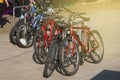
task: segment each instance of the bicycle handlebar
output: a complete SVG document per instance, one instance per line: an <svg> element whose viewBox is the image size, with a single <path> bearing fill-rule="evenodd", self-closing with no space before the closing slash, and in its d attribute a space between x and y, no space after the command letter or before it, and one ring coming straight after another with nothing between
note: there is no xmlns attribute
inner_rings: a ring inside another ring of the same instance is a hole
<svg viewBox="0 0 120 80"><path fill-rule="evenodd" d="M89 21L90 19L91 18L87 18L80 15L83 15L88 14L84 12L80 13L76 13L63 6L61 7L71 14L71 16L75 16L74 17L76 16L81 18L85 21Z"/></svg>

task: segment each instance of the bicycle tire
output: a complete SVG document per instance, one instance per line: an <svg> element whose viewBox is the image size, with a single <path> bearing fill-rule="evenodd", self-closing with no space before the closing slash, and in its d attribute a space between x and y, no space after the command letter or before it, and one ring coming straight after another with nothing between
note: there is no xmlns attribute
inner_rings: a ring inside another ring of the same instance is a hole
<svg viewBox="0 0 120 80"><path fill-rule="evenodd" d="M63 70L61 66L60 62L57 63L55 68L57 72L63 75L66 75Z"/></svg>
<svg viewBox="0 0 120 80"><path fill-rule="evenodd" d="M32 56L34 62L38 64L41 64L38 59L36 54L34 52Z"/></svg>
<svg viewBox="0 0 120 80"><path fill-rule="evenodd" d="M50 77L54 71L55 65L55 57L58 50L58 45L56 41L57 40L53 40L50 45L46 59L46 60L44 68L43 76L46 78Z"/></svg>
<svg viewBox="0 0 120 80"><path fill-rule="evenodd" d="M100 49L100 53L96 52L97 49L94 52L90 52L90 56L93 62L93 63L100 63L102 60L103 59L103 55L104 55L104 44L103 44L103 41L101 36L100 33L97 30L93 30L91 32L94 36L95 37L99 44L99 48L102 48ZM89 48L93 47L93 46L95 46L95 42L93 42L93 40L91 39L91 34L89 34ZM96 34L96 37L95 34ZM97 38L97 37L99 37ZM100 53L102 53L100 54ZM98 57L98 59L97 58ZM99 39L99 40L98 40Z"/></svg>
<svg viewBox="0 0 120 80"><path fill-rule="evenodd" d="M64 48L67 49L67 42L66 41L71 41L72 43L74 42L72 41L72 36L70 35L70 36L68 36L63 40L60 48L60 57L59 58L60 58L60 63L63 70L64 72L67 76L71 76L73 75L76 74L77 71L78 71L79 68L79 63L80 63L80 56L79 56L79 52L77 47L78 45L77 45L77 42L76 41L74 46L75 47L75 52L74 55L71 55L70 53L67 52L64 52L65 51ZM70 69L67 69L67 67L69 67L72 64L75 65L74 69L72 71L69 71ZM74 62L74 58L76 58L75 62ZM69 65L69 63L72 63ZM65 61L66 60L66 62ZM72 46L73 46L73 45ZM68 63L68 64L67 63ZM75 63L75 64L74 64Z"/></svg>
<svg viewBox="0 0 120 80"><path fill-rule="evenodd" d="M44 64L46 60L47 49L46 51L45 48L46 50L46 46L44 46L44 35L42 31L43 30L38 30L35 34L33 39L35 40L33 40L34 46L34 51L37 56L38 59L41 64Z"/></svg>
<svg viewBox="0 0 120 80"><path fill-rule="evenodd" d="M23 48L27 48L32 46L33 44L33 32L32 34L31 29L27 24L23 23L24 24L21 24L18 28L16 37L18 42L19 43L17 43L19 47ZM24 42L21 41L23 38ZM26 31L25 29L26 27ZM24 33L25 32L27 33Z"/></svg>
<svg viewBox="0 0 120 80"><path fill-rule="evenodd" d="M16 35L18 28L21 23L23 23L23 18L22 20L18 20L14 26L12 28L9 34L9 36L10 42L16 45L17 44Z"/></svg>

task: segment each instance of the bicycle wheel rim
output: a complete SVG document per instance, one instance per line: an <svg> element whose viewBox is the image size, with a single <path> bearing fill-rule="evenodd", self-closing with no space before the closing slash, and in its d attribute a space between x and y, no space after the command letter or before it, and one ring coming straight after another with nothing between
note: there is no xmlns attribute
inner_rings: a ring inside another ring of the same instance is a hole
<svg viewBox="0 0 120 80"><path fill-rule="evenodd" d="M33 33L31 31L30 27L28 26L29 25L24 24L20 25L20 26L17 33L18 46L25 48L27 48L33 45Z"/></svg>
<svg viewBox="0 0 120 80"><path fill-rule="evenodd" d="M98 63L101 62L102 58L103 60L104 51L104 47L102 38L99 32L95 30L94 30L92 31L91 31L94 36L98 42L99 46L96 50L90 53L91 59L92 59L94 63ZM91 36L90 34L89 44L89 48L96 46L96 44L97 44Z"/></svg>
<svg viewBox="0 0 120 80"><path fill-rule="evenodd" d="M63 40L61 48L61 51L60 55L61 53L60 59L61 65L63 69L63 71L64 71L66 75L70 76L75 74L77 71L79 67L79 52L78 51L76 42L73 41L74 39L71 41L70 42L70 46L73 51L73 45L75 47L74 50L74 54L72 51L68 53L67 51L66 53L67 49L66 51L67 45L68 47L67 41L69 41L69 38L73 38L70 36L68 37L64 40Z"/></svg>
<svg viewBox="0 0 120 80"><path fill-rule="evenodd" d="M57 45L53 40L52 44L51 44L49 49L48 52L45 64L43 76L47 78L51 76L54 70L55 66L55 59L56 51L58 50L58 46Z"/></svg>
<svg viewBox="0 0 120 80"><path fill-rule="evenodd" d="M47 53L48 53L47 46L45 46L44 41L44 36L42 32L43 31L37 31L34 37L34 50L37 55L38 59L41 63L42 64L46 63L45 62Z"/></svg>

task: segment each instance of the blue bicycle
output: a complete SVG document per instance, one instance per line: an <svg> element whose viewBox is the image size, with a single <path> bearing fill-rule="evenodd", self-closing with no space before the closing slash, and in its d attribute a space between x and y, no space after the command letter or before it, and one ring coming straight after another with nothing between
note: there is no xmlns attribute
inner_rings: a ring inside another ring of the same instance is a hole
<svg viewBox="0 0 120 80"><path fill-rule="evenodd" d="M28 9L24 9L25 6L17 6L13 8L15 9L18 8L23 8L23 11L21 11L21 15L19 20L14 24L14 20L13 21L14 26L12 28L9 34L9 38L11 43L16 44L17 44L16 34L17 34L18 27L22 24L24 24L24 18L26 18L26 20L28 23L28 25L30 21L31 22L33 18L33 16L29 16L29 14L26 14L26 17L25 14L26 12L31 11L35 11L36 9L34 5ZM15 17L15 11L13 9L13 15L14 13L13 18L13 19L15 19L14 15ZM30 7L28 6L26 6L26 7Z"/></svg>
<svg viewBox="0 0 120 80"><path fill-rule="evenodd" d="M31 19L26 21L28 22L22 24L19 26L16 34L17 42L18 46L22 47L23 48L27 48L32 46L33 44L33 37L35 33L40 27L40 21L42 21L43 15L41 12L40 14L35 17L33 17L31 16L33 15L29 15L32 17L29 17Z"/></svg>

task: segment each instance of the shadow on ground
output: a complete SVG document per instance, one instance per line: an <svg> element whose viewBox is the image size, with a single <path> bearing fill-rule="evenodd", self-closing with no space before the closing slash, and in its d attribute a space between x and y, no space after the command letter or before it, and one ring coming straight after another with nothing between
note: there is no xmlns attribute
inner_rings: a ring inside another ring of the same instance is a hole
<svg viewBox="0 0 120 80"><path fill-rule="evenodd" d="M120 80L120 72L118 71L105 70L104 70L91 79L92 80Z"/></svg>

